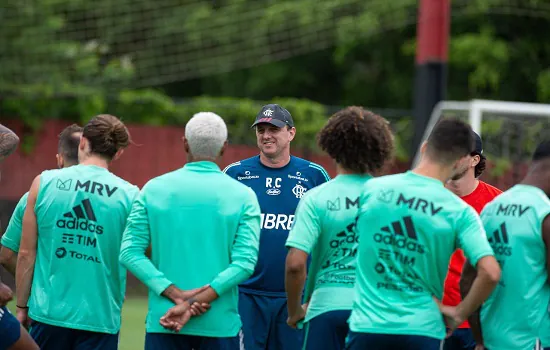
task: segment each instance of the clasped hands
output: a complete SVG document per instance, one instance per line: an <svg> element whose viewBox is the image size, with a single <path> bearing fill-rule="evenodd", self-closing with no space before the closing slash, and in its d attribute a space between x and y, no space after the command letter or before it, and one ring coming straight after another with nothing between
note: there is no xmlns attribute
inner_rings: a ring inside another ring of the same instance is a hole
<svg viewBox="0 0 550 350"><path fill-rule="evenodd" d="M180 289L172 285L166 290L163 294L173 301L176 305L170 308L160 319L160 324L165 328L177 332L179 332L188 321L193 317L202 315L210 309L210 304L208 303L200 302L194 299L195 296L209 288L209 284L202 287L186 291Z"/></svg>

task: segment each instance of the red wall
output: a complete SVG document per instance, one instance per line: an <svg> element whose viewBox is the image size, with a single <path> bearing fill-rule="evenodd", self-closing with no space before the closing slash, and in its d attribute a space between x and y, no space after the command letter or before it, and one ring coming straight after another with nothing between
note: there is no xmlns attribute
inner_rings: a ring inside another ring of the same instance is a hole
<svg viewBox="0 0 550 350"><path fill-rule="evenodd" d="M128 125L133 141L138 145L131 145L119 160L113 162L111 171L132 183L141 187L150 179L183 166L186 161L186 157L181 139L183 128L177 127L156 127L133 125ZM36 139L36 144L31 154L23 154L21 148L6 160L2 166L0 186L0 200L18 200L23 193L27 191L34 177L44 170L56 167L55 155L57 151L58 134L69 124L59 121L48 121L40 130ZM258 154L257 148L248 146L232 145L228 150L219 164L222 168L233 162ZM507 174L499 179L483 179L505 190L521 179L526 170L526 165L519 165ZM323 166L331 176L335 176L335 168L332 161L326 155L315 155L306 157L310 160ZM23 135L24 131L21 123L15 122L6 122L6 126L13 130L19 135ZM394 166L392 172L408 170L408 164L401 163ZM297 156L304 156L301 152L293 149L293 154Z"/></svg>

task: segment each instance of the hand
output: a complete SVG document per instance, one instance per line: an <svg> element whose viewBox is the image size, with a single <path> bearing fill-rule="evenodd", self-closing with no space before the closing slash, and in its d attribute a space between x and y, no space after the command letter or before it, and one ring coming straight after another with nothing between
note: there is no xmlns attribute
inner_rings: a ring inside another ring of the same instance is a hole
<svg viewBox="0 0 550 350"><path fill-rule="evenodd" d="M485 349L484 345L480 344L476 344L476 345L474 350L485 350Z"/></svg>
<svg viewBox="0 0 550 350"><path fill-rule="evenodd" d="M442 314L444 318L445 323L448 329L446 337L451 336L455 329L464 322L466 318L458 312L457 307L453 307L440 304L439 307Z"/></svg>
<svg viewBox="0 0 550 350"><path fill-rule="evenodd" d="M295 314L289 314L289 316L287 320L287 324L292 328L296 329L297 327L297 323L305 318L306 313L306 309L309 303L305 303L307 304L302 305L296 312Z"/></svg>
<svg viewBox="0 0 550 350"><path fill-rule="evenodd" d="M11 289L6 285L1 282L0 283L0 307L3 307L7 305L7 303L13 299L13 293Z"/></svg>
<svg viewBox="0 0 550 350"><path fill-rule="evenodd" d="M203 314L209 310L210 308L210 304L206 303L201 303L196 301L192 298L187 301L190 303L190 310L192 314L192 316L199 316Z"/></svg>
<svg viewBox="0 0 550 350"><path fill-rule="evenodd" d="M184 302L171 308L162 316L160 320L160 324L165 328L174 331L179 332L183 326L187 323L192 316L193 316L191 310L189 303Z"/></svg>
<svg viewBox="0 0 550 350"><path fill-rule="evenodd" d="M24 328L27 329L30 327L31 321L31 320L28 315L28 308L21 308L17 307L16 312L16 316L17 320L21 323Z"/></svg>

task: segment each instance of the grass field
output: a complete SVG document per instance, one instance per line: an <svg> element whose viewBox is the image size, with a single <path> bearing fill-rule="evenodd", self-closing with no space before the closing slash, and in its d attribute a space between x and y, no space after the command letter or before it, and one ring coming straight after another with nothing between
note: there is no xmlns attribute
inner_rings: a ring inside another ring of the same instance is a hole
<svg viewBox="0 0 550 350"><path fill-rule="evenodd" d="M145 328L145 318L147 311L147 300L144 298L128 298L124 303L122 315L122 326L120 336L119 350L138 350L144 348ZM8 306L11 311L15 314L15 303L11 302Z"/></svg>

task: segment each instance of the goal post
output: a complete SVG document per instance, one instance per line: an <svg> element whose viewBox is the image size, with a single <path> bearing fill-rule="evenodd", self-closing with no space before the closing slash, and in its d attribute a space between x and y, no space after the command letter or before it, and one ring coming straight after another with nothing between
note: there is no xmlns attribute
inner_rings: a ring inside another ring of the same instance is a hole
<svg viewBox="0 0 550 350"><path fill-rule="evenodd" d="M480 135L483 140L487 134L487 130L484 130L484 124L489 121L497 122L502 129L505 125L515 133L514 137L522 139L526 137L531 137L531 139L524 140L529 144L534 142L541 141L543 137L550 136L550 104L487 100L474 99L470 101L441 101L436 105L431 114L429 121L422 138L422 142L426 140L439 120L442 118L453 116L463 119L469 123L474 131ZM416 166L420 158L420 146L416 150L412 164L412 167ZM529 153L531 149L524 149L523 144L518 145L522 149L523 153ZM509 133L504 133L500 136L510 136ZM528 133L524 130L527 125L529 128ZM520 135L524 131L529 135ZM486 147L484 140L484 149ZM499 147L493 147L494 150Z"/></svg>

